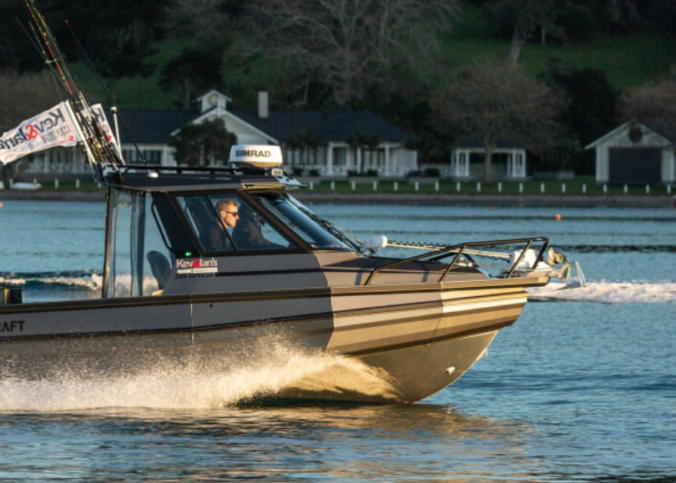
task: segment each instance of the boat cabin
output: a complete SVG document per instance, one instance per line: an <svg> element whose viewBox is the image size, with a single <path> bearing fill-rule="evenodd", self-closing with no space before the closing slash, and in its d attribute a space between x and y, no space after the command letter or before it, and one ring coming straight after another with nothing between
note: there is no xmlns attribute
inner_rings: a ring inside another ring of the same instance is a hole
<svg viewBox="0 0 676 483"><path fill-rule="evenodd" d="M103 298L111 298L270 288L290 288L289 285L314 286L312 278L320 275L313 252L355 255L356 246L345 236L314 215L288 192L302 185L280 171L252 167L242 168L163 168L128 165L105 179L109 189Z"/></svg>

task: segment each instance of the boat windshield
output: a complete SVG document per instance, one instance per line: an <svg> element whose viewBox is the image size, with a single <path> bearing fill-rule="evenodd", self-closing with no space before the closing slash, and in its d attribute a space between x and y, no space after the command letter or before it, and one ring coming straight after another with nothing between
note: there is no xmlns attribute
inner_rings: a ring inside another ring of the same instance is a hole
<svg viewBox="0 0 676 483"><path fill-rule="evenodd" d="M331 225L314 214L291 196L285 193L272 192L252 195L259 201L278 219L294 232L313 248L319 249L342 250L355 250L348 240L339 231L334 229Z"/></svg>

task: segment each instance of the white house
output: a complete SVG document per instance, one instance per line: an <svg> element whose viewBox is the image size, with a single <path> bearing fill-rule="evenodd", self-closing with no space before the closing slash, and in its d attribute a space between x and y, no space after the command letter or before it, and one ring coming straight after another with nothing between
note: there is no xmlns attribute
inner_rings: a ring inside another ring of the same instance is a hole
<svg viewBox="0 0 676 483"><path fill-rule="evenodd" d="M206 120L221 119L228 131L236 135L239 144L266 144L281 145L285 156L285 164L289 170L313 172L323 176L345 176L350 172L377 171L380 176L402 176L418 168L417 151L404 147L410 133L369 111L269 111L267 92L260 92L257 112L230 109L231 99L218 91L212 90L197 98L199 110L147 110L119 109L121 146L126 163L139 163L141 158L124 126L128 128L146 162L166 166L175 165L174 150L169 145L172 137L179 133L182 127L189 123L196 124ZM56 149L35 156L29 163L26 177L49 180L57 177L64 179L87 176L88 169L84 156L78 149ZM111 126L114 125L112 113L107 112Z"/></svg>
<svg viewBox="0 0 676 483"><path fill-rule="evenodd" d="M620 185L629 184L639 185L673 184L676 180L676 162L674 148L674 144L676 140L676 126L663 120L630 120L588 145L584 149L596 149L596 180L599 184L604 183Z"/></svg>

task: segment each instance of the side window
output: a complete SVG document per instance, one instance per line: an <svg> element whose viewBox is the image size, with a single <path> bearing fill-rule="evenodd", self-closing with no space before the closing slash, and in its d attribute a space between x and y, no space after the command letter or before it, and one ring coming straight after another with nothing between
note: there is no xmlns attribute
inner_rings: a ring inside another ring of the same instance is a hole
<svg viewBox="0 0 676 483"><path fill-rule="evenodd" d="M200 241L205 250L209 252L223 252L234 251L235 247L232 241L230 233L226 229L227 224L224 224L208 197L204 196L191 196L189 197L178 197L177 200L184 211ZM227 212L236 213L238 210L238 206L225 208Z"/></svg>
<svg viewBox="0 0 676 483"><path fill-rule="evenodd" d="M217 211L226 224L235 223L231 228L231 235L237 249L241 251L264 250L278 250L296 247L274 228L253 208L236 197L228 196L211 196L210 198ZM223 200L231 200L237 204L237 217L227 211L228 201ZM225 205L225 209L221 206Z"/></svg>
<svg viewBox="0 0 676 483"><path fill-rule="evenodd" d="M185 212L201 242L207 252L252 251L263 251L296 249L295 245L286 238L266 221L264 217L247 204L238 195L228 194L222 195L178 197L178 201Z"/></svg>

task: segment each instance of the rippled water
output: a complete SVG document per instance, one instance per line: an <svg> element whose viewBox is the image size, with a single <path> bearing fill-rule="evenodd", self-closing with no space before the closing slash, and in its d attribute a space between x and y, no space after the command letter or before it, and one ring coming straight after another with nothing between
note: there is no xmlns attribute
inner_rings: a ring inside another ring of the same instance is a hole
<svg viewBox="0 0 676 483"><path fill-rule="evenodd" d="M519 320L496 337L486 360L480 361L454 385L420 404L388 406L283 404L270 398L275 388L306 376L322 365L348 362L290 355L202 380L186 380L168 370L132 380L83 381L71 380L48 383L0 382L0 478L9 481L182 481L344 479L387 481L676 481L676 210L604 209L510 209L422 207L316 206L311 208L359 236L385 234L392 239L450 243L543 234L583 266L590 285L585 289L561 290L561 284L539 289ZM7 202L0 209L0 278L23 278L27 292L35 299L95 296L102 262L103 206L94 203ZM237 404L237 400L257 393L266 396L254 403Z"/></svg>

